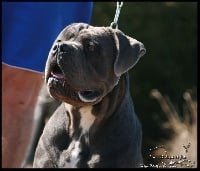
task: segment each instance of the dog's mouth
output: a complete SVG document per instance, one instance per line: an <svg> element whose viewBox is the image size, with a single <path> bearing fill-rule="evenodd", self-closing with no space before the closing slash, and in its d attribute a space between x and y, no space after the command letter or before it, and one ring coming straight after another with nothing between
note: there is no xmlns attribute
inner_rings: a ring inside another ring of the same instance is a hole
<svg viewBox="0 0 200 171"><path fill-rule="evenodd" d="M51 72L51 76L57 79L65 79L64 73L63 72L57 64L53 67L53 68Z"/></svg>
<svg viewBox="0 0 200 171"><path fill-rule="evenodd" d="M102 91L100 90L95 90L87 89L81 90L74 88L70 84L68 80L61 67L57 64L55 64L50 70L49 75L47 79L47 84L49 88L50 94L55 98L59 100L67 102L72 104L72 106L74 102L77 103L94 103L99 100L102 94Z"/></svg>

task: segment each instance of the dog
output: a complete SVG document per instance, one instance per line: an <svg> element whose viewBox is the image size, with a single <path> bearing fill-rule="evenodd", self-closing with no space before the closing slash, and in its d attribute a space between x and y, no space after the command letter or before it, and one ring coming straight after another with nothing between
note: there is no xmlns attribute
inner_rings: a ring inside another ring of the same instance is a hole
<svg viewBox="0 0 200 171"><path fill-rule="evenodd" d="M49 54L46 64L45 71L45 80L48 91L53 98L63 102L57 109L46 124L37 146L34 158L33 167L36 168L128 168L141 167L143 160L141 151L142 137L142 132L141 125L135 113L133 104L129 90L129 80L128 71L137 63L141 56L145 54L146 50L143 44L135 39L125 35L122 31L108 27L95 27L85 23L73 23L62 30L54 42Z"/></svg>

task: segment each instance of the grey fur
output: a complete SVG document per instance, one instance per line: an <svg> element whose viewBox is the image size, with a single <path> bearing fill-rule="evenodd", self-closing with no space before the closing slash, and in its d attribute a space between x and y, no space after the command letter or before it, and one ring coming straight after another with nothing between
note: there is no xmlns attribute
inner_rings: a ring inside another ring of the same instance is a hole
<svg viewBox="0 0 200 171"><path fill-rule="evenodd" d="M142 132L140 123L135 113L129 90L129 79L127 71L133 67L139 59L145 52L143 44L135 39L127 36L119 30L112 29L111 27L94 27L90 25L82 23L74 23L66 28L59 34L52 47L47 60L45 74L45 79L49 92L51 96L63 102L50 119L46 125L37 147L35 155L33 167L46 168L56 167L60 168L65 167L79 167L122 168L140 167L143 161L141 152ZM92 121L84 120L84 117L89 119Z"/></svg>

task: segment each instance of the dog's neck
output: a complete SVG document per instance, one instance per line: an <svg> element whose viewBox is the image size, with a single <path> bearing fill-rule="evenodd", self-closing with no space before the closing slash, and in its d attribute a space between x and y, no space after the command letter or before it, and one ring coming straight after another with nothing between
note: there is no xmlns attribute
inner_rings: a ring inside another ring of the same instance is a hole
<svg viewBox="0 0 200 171"><path fill-rule="evenodd" d="M106 120L117 112L114 112L119 108L121 103L125 96L129 88L128 85L128 74L123 74L125 75L122 75L118 83L109 94L104 97L101 102L92 106L77 107L66 103L65 104L70 123L68 128L70 135L77 138L88 133L89 131L93 133L97 130L94 128L101 126L102 121Z"/></svg>
<svg viewBox="0 0 200 171"><path fill-rule="evenodd" d="M76 167L80 164L85 163L83 162L87 158L89 161L88 165L91 167L97 163L99 158L98 154L90 156L90 152L89 148L92 148L94 145L99 133L98 131L102 130L101 127L103 127L105 123L110 121L109 117L119 117L114 115L120 114L116 111L120 108L123 101L129 90L126 89L125 86L128 86L128 75L123 75L120 79L118 84L108 95L104 97L102 101L95 105L91 106L79 107L75 107L66 103L65 104L66 111L69 119L69 125L67 129L71 138L71 142L67 150L70 155L70 161L67 166ZM64 165L61 163L62 167Z"/></svg>

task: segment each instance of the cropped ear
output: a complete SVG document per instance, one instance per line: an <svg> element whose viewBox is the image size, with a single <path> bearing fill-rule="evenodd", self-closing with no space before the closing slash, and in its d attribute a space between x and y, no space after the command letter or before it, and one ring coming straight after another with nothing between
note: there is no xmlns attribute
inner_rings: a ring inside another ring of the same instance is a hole
<svg viewBox="0 0 200 171"><path fill-rule="evenodd" d="M114 64L114 72L118 78L121 75L126 72L130 69L137 63L141 56L143 56L146 52L146 50L143 44L135 39L131 38L132 37L127 36L119 30L117 30L113 29L114 35L114 40L116 44L116 58Z"/></svg>

